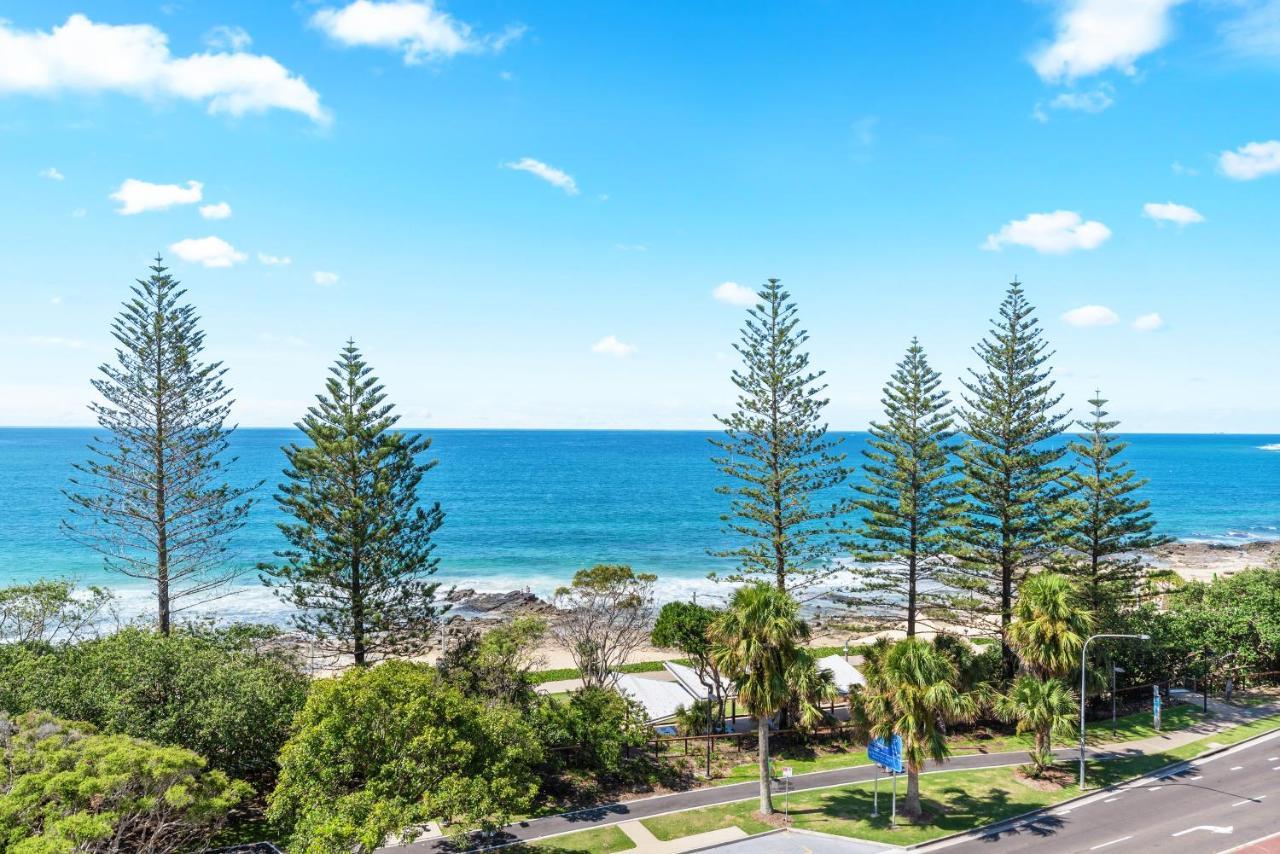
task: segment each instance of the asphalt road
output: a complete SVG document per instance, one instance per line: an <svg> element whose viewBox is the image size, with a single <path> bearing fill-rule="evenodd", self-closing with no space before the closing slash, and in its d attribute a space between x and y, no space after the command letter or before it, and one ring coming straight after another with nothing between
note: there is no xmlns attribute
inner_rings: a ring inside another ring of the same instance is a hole
<svg viewBox="0 0 1280 854"><path fill-rule="evenodd" d="M516 823L504 828L500 835L488 843L490 847L521 841L529 841L566 832L596 828L631 820L648 818L686 809L735 802L758 796L758 782L753 782L696 789L689 791L599 806L574 812ZM792 792L869 781L875 777L874 765L803 774L792 778ZM1022 751L971 755L954 757L943 765L930 764L928 770L955 770L1027 764L1028 752ZM436 854L453 850L447 842L440 840L425 840L412 844L381 849L389 854ZM1077 756L1073 748L1054 751L1061 760ZM882 774L882 786L888 786L888 777Z"/></svg>
<svg viewBox="0 0 1280 854"><path fill-rule="evenodd" d="M930 851L945 848L948 854L1033 852L1060 854L1079 852L1186 852L1194 854L1229 851L1280 831L1280 732L1179 767L1160 779L1132 784L1054 809L1044 815L1011 828L995 830L981 836L938 846L929 846Z"/></svg>

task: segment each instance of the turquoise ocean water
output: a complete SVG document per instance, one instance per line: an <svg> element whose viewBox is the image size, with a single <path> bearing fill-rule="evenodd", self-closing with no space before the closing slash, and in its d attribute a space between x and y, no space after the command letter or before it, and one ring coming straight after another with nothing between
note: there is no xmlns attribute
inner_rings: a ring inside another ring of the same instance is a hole
<svg viewBox="0 0 1280 854"><path fill-rule="evenodd" d="M712 588L706 573L725 566L707 553L728 545L718 522L726 500L714 492L720 476L710 461L709 432L430 430L437 467L424 478L424 497L441 502L447 517L438 538L443 583L485 590L531 589L546 594L577 569L600 561L622 562L660 575L659 596L667 601ZM1132 436L1127 458L1151 482L1146 492L1163 532L1178 538L1228 542L1280 538L1280 436L1146 434ZM103 574L99 558L58 531L67 504L62 494L74 462L83 459L91 430L0 428L0 584L61 575L118 588L125 612L148 607L147 592L125 578ZM282 545L274 524L279 517L271 496L283 462L281 447L296 436L292 430L242 429L233 434L234 481L267 480L249 524L235 538L235 560L250 567ZM282 609L251 573L239 593L212 606L223 616L278 619ZM865 441L865 433L844 434L846 450L856 462Z"/></svg>

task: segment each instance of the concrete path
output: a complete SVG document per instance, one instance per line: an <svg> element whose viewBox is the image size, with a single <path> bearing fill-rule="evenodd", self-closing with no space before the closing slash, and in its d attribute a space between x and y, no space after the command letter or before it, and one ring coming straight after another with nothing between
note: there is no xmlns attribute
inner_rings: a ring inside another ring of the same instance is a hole
<svg viewBox="0 0 1280 854"><path fill-rule="evenodd" d="M726 844L749 837L747 833L740 828L735 826L682 837L671 841L661 841L655 836L638 820L622 822L618 828L635 843L634 851L638 854L677 854Z"/></svg>

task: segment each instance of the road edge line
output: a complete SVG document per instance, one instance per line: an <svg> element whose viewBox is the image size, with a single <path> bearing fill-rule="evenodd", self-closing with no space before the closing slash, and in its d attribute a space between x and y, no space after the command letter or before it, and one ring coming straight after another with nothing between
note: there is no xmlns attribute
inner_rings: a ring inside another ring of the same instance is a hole
<svg viewBox="0 0 1280 854"><path fill-rule="evenodd" d="M1168 775L1181 766L1189 766L1204 759L1214 757L1275 735L1280 732L1280 725L1236 743L1211 749L1184 760L1179 760L1146 773L1108 786L1088 791L1048 806L1042 807L980 827L908 846L904 850L918 851L939 850L969 839L980 839L995 833L1016 829L1052 811L1078 803L1104 793L1108 793L1132 787L1144 780L1155 780Z"/></svg>

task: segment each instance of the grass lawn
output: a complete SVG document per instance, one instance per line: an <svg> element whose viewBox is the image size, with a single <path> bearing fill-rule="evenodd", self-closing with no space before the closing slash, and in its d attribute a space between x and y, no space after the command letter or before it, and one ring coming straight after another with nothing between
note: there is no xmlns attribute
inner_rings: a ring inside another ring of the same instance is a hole
<svg viewBox="0 0 1280 854"><path fill-rule="evenodd" d="M642 824L660 840L667 841L695 834L736 826L751 835L772 829L769 825L753 817L757 804L756 799L714 807L688 811L642 820Z"/></svg>
<svg viewBox="0 0 1280 854"><path fill-rule="evenodd" d="M523 847L537 850L541 852L590 852L590 854L609 854L635 848L635 843L621 830L616 826L609 826L570 834L532 843Z"/></svg>
<svg viewBox="0 0 1280 854"><path fill-rule="evenodd" d="M796 774L860 766L870 764L862 746L843 751L824 754L813 757L805 750L783 749L774 754L775 767L791 766ZM1149 712L1141 712L1117 718L1116 734L1113 738L1110 720L1093 722L1086 724L1086 741L1092 745L1137 740L1157 735ZM992 753L1029 750L1033 742L1031 735L1003 735L977 741L971 733L954 736L953 742L962 747L978 744L984 753ZM1166 733L1184 729L1204 719L1199 709L1188 704L1168 708L1163 714L1162 731ZM734 766L728 775L715 781L716 785L734 784L756 780L758 772L755 761ZM968 755L973 751L958 749L956 755Z"/></svg>
<svg viewBox="0 0 1280 854"><path fill-rule="evenodd" d="M781 773L781 768L791 766L795 775L819 771L861 766L870 764L864 747L856 747L849 750L811 756L811 752L802 749L784 748L773 752L773 762L777 773ZM758 780L758 765L755 760L732 768L727 776L715 780L716 785L733 784Z"/></svg>

